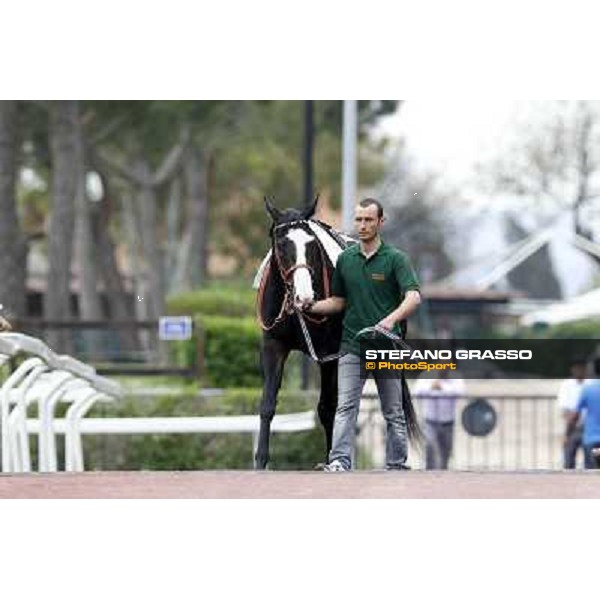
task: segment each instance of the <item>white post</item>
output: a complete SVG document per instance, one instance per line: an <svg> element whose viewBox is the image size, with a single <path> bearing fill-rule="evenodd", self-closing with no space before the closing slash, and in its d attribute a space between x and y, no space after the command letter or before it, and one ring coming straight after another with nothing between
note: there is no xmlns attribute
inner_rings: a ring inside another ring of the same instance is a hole
<svg viewBox="0 0 600 600"><path fill-rule="evenodd" d="M356 201L357 169L358 114L356 100L345 100L343 103L343 137L342 170L342 231L350 235L353 230L353 224L354 208Z"/></svg>

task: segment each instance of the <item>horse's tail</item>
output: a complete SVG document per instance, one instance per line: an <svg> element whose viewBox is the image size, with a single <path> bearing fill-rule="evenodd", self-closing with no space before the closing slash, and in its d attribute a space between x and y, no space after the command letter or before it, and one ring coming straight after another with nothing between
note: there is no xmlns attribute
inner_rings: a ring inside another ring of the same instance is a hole
<svg viewBox="0 0 600 600"><path fill-rule="evenodd" d="M406 422L408 437L410 441L418 446L422 446L424 440L424 436L412 401L410 391L405 377L403 374L401 378L402 392L402 404Z"/></svg>

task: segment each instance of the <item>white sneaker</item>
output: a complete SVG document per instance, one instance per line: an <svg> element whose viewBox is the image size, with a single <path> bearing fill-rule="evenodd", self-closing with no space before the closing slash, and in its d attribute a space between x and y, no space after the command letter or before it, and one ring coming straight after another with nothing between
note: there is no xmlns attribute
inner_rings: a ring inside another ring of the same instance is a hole
<svg viewBox="0 0 600 600"><path fill-rule="evenodd" d="M338 459L334 460L330 463L324 466L324 471L329 472L344 472L349 470L339 461Z"/></svg>

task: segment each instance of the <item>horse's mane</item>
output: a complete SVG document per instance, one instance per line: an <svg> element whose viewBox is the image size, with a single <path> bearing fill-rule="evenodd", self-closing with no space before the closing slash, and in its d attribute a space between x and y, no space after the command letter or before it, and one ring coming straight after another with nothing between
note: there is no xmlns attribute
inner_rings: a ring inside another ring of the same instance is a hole
<svg viewBox="0 0 600 600"><path fill-rule="evenodd" d="M313 232L324 252L330 261L332 266L335 267L337 259L343 250L349 245L356 243L356 240L342 233L337 231L330 226L320 221L310 219L305 221L307 225ZM255 289L260 289L261 282L266 273L271 257L272 250L270 249L262 261L254 278L252 287Z"/></svg>

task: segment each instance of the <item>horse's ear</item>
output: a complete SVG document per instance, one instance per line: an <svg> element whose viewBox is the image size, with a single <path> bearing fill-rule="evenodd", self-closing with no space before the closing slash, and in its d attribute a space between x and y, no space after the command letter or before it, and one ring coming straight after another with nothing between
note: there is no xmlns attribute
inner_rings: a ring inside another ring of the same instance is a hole
<svg viewBox="0 0 600 600"><path fill-rule="evenodd" d="M310 219L314 214L315 213L319 198L319 194L318 193L312 204L303 211L303 219Z"/></svg>
<svg viewBox="0 0 600 600"><path fill-rule="evenodd" d="M280 219L281 215L281 211L274 206L269 199L265 196L264 198L265 206L273 221L276 222Z"/></svg>

